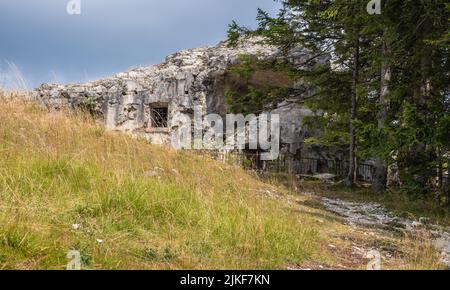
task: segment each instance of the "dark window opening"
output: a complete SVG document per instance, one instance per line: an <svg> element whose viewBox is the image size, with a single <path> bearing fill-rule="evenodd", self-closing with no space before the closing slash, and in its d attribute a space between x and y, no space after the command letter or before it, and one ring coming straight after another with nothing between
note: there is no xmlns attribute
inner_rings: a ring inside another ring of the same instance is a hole
<svg viewBox="0 0 450 290"><path fill-rule="evenodd" d="M168 126L168 107L157 107L151 109L151 123L153 128L167 128Z"/></svg>

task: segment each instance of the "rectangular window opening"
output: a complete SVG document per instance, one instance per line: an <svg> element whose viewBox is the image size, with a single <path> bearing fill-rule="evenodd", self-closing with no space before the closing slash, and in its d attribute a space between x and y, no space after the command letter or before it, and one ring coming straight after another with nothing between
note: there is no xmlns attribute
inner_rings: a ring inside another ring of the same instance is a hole
<svg viewBox="0 0 450 290"><path fill-rule="evenodd" d="M168 107L166 106L159 106L157 107L152 107L151 110L151 127L156 128L167 128L168 126Z"/></svg>

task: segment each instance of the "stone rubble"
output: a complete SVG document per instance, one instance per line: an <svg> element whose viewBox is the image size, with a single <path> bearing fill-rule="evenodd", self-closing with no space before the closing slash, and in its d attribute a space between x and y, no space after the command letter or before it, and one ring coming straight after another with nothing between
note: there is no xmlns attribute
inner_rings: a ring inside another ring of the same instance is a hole
<svg viewBox="0 0 450 290"><path fill-rule="evenodd" d="M369 228L377 228L389 232L404 232L413 233L419 229L427 229L430 233L435 247L441 251L441 262L450 267L450 229L441 227L437 225L431 224L428 218L422 218L418 221L413 220L396 216L381 205L376 203L364 203L344 201L340 199L322 198L322 201L326 209L343 217L348 224L355 228L358 226Z"/></svg>

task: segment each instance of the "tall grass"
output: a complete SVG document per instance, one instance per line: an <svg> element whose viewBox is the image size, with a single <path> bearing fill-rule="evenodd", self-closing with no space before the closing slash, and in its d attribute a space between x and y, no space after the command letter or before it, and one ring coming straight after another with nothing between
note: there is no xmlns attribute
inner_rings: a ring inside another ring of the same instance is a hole
<svg viewBox="0 0 450 290"><path fill-rule="evenodd" d="M26 79L21 71L17 65L13 62L6 60L5 59L6 69L2 68L2 62L0 59L0 89L5 87L10 90L19 91L26 91L29 89L29 85Z"/></svg>
<svg viewBox="0 0 450 290"><path fill-rule="evenodd" d="M13 269L63 269L68 261L66 255L69 250L78 250L81 254L84 269L159 269L284 268L290 264L300 264L309 259L321 259L321 237L307 214L298 213L294 215L286 203L264 197L260 192L270 186L253 178L240 169L216 162L206 157L150 145L143 141L135 140L123 135L105 131L86 115L67 112L50 114L33 105L9 100L0 103L0 268Z"/></svg>
<svg viewBox="0 0 450 290"><path fill-rule="evenodd" d="M283 192L283 188L263 182L236 167L215 161L206 156L154 146L118 133L107 132L89 116L71 111L50 113L37 106L19 100L16 94L0 94L0 269L64 269L68 263L67 252L74 249L80 252L83 269L282 269L304 265L326 265L339 268L353 247L353 238L361 239L369 245L375 243L370 236L352 231L333 215L317 208L300 205L304 201L315 201L304 197L286 197L280 200L267 197L263 192ZM429 238L420 236L393 241L402 254L388 264L389 268L412 269L432 269L441 267L435 250ZM367 261L362 260L348 267L362 269ZM297 180L287 178L287 184L292 188L296 187ZM336 253L328 247L336 244L340 250Z"/></svg>

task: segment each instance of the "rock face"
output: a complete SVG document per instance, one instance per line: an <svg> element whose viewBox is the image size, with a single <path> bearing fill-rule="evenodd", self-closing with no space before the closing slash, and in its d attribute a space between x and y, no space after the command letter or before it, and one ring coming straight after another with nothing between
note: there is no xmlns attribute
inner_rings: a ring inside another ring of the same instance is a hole
<svg viewBox="0 0 450 290"><path fill-rule="evenodd" d="M59 109L63 107L76 108L85 108L103 117L105 124L107 128L131 133L146 138L154 143L167 144L170 139L171 132L180 125L180 119L183 114L193 115L194 109L201 110L203 114L211 112L220 113L224 112L223 93L216 89L216 81L218 76L223 75L229 66L238 62L240 54L251 54L266 58L275 56L278 52L275 48L261 45L254 42L247 42L234 49L228 48L224 42L217 46L200 48L179 52L169 56L162 64L134 69L105 79L84 84L73 84L67 85L45 84L35 90L35 97L49 108L54 109ZM167 126L161 126L152 123L152 108L162 109L167 108Z"/></svg>
<svg viewBox="0 0 450 290"><path fill-rule="evenodd" d="M264 60L268 60L282 57L280 51L274 47L261 44L259 39L244 40L236 47L230 48L223 42L216 46L199 48L184 51L168 56L164 62L158 65L138 68L100 80L82 84L59 85L55 84L44 84L35 90L33 96L50 109L73 108L82 108L101 117L108 129L122 131L136 136L143 137L155 144L169 144L174 131L181 126L187 116L193 118L195 109L203 115L213 113L224 116L226 109L222 77L230 66L239 63L241 55L251 55ZM301 134L301 123L302 115L312 113L292 102L285 105L280 105L276 112L281 113L282 141L296 149L302 141ZM299 63L309 58L310 54L305 49L297 49L291 52L291 56Z"/></svg>
<svg viewBox="0 0 450 290"><path fill-rule="evenodd" d="M284 149L288 151L292 154L296 154L302 147L305 138L307 133L302 126L303 119L307 116L310 116L314 113L309 109L299 105L296 100L286 100L278 105L277 108L272 111L272 113L280 115L280 122L281 126L280 139Z"/></svg>

